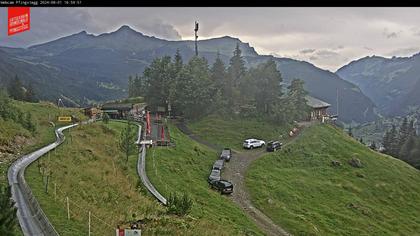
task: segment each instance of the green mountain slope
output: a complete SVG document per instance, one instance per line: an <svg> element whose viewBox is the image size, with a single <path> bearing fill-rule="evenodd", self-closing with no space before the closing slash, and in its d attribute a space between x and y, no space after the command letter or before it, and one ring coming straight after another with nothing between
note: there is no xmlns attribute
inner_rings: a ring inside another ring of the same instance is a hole
<svg viewBox="0 0 420 236"><path fill-rule="evenodd" d="M348 136L342 131L327 125L316 125L305 130L300 137L281 151L270 154L254 162L249 171L246 179L254 204L274 221L295 235L417 235L420 231L420 178L420 172L402 161L372 151ZM357 168L350 166L347 161L353 157L360 159L363 168ZM332 159L341 162L341 166L331 166Z"/></svg>
<svg viewBox="0 0 420 236"><path fill-rule="evenodd" d="M340 77L357 85L377 106L382 113L392 116L404 114L409 110L410 106L420 106L420 97L418 91L420 84L420 54L416 54L410 57L399 57L387 58L376 56L362 58L354 61L342 67L336 72Z"/></svg>

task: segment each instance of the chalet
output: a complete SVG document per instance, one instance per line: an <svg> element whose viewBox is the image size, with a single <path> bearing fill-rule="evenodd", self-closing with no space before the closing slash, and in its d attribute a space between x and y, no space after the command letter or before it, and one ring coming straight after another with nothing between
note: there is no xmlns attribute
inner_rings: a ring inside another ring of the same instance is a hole
<svg viewBox="0 0 420 236"><path fill-rule="evenodd" d="M308 95L307 97L306 95L307 105L312 109L308 118L310 120L319 120L323 122L325 121L325 119L329 118L329 116L327 112L327 109L332 105L323 101Z"/></svg>
<svg viewBox="0 0 420 236"><path fill-rule="evenodd" d="M107 104L103 104L101 108L102 112L108 114L108 116L112 119L123 119L127 118L133 108L133 104L131 103L105 103Z"/></svg>

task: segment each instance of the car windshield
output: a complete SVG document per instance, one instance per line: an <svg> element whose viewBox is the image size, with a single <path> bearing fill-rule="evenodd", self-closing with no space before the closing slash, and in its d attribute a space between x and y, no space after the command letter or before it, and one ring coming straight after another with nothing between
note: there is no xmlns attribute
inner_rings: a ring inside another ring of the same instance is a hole
<svg viewBox="0 0 420 236"><path fill-rule="evenodd" d="M233 185L229 182L224 180L223 180L218 182L222 183L225 187L229 187Z"/></svg>

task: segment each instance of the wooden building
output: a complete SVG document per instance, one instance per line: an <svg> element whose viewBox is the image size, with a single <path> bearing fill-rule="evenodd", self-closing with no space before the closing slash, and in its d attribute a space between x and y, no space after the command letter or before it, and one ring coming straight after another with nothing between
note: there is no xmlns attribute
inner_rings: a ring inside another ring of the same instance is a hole
<svg viewBox="0 0 420 236"><path fill-rule="evenodd" d="M130 112L133 108L133 104L131 103L105 103L107 104L103 104L101 108L102 112L108 114L108 116L112 119L126 119L130 113Z"/></svg>
<svg viewBox="0 0 420 236"><path fill-rule="evenodd" d="M329 116L327 110L327 109L332 105L321 100L308 95L306 98L308 106L310 106L312 110L311 109L310 115L308 118L308 120L319 120L323 122L327 119L329 119Z"/></svg>

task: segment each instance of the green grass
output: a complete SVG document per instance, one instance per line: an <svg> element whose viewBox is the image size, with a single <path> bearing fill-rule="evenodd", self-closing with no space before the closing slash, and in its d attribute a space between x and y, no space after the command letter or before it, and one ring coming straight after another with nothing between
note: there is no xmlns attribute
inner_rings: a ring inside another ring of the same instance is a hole
<svg viewBox="0 0 420 236"><path fill-rule="evenodd" d="M127 165L125 161L125 156L117 148L119 133L126 124L119 122L111 121L106 125L101 122L76 128L66 133L67 138L65 143L54 152L41 158L40 162L53 172L49 184L49 192L45 194L45 180L39 171L37 162L31 165L26 172L26 178L43 209L60 235L83 235L88 233L88 210L97 217L92 217L93 235L115 235L114 228L128 221L143 219L152 219L143 227L142 235L209 235L215 233L219 235L229 235L240 232L236 228L240 223L243 228L258 231L255 227L230 200L222 197L218 194L209 190L205 178L200 182L202 190L200 201L196 202L191 216L180 217L167 214L165 207L160 204L142 187L138 188L139 179L136 173L137 154L130 155ZM206 197L210 199L214 209L199 207ZM71 219L67 220L66 204L65 199L67 195L70 200ZM173 181L188 186L184 179L165 181L168 185ZM204 219L200 217L203 211L211 211L212 214L206 213ZM221 228L216 222L232 223L233 225L226 224ZM57 187L57 199L55 199L54 183ZM210 162L205 162L207 173ZM175 184L167 189L177 188ZM216 218L210 220L209 215ZM227 221L226 217L233 217ZM216 231L221 229L226 231Z"/></svg>
<svg viewBox="0 0 420 236"><path fill-rule="evenodd" d="M83 235L88 233L88 211L92 212L92 227L93 235L114 235L117 225L126 226L128 221L146 218L159 218L158 222L151 223L150 228L174 227L166 223L164 208L158 204L155 200L144 194L140 193L137 187L138 179L135 168L137 156L136 154L131 155L127 164L124 155L117 146L120 131L126 124L112 121L107 125L100 123L78 127L70 131L66 133L67 138L65 143L49 156L44 156L39 161L53 171L49 186L49 192L45 194L45 180L40 173L37 161L26 170L26 179L44 211L60 235ZM66 195L70 200L71 220L67 220L66 203ZM55 199L54 186L57 185L57 199Z"/></svg>
<svg viewBox="0 0 420 236"><path fill-rule="evenodd" d="M37 129L35 133L31 134L28 130L25 129L19 124L10 120L7 121L0 119L0 150L8 150L8 152L13 152L15 153L11 156L5 152L0 151L0 186L7 185L7 171L11 163L17 158L25 153L29 153L43 146L55 141L54 128L49 123L49 117L53 122L57 115L66 115L73 114L82 119L86 119L78 109L64 108L57 109L59 108L54 105L46 102L36 103L31 103L12 100L12 104L26 114L27 113L31 113L33 122L35 123ZM23 235L18 224L17 223L15 235Z"/></svg>
<svg viewBox="0 0 420 236"><path fill-rule="evenodd" d="M204 146L193 141L183 134L174 126L170 124L171 140L175 142L176 147L161 147L149 149L147 153L146 169L150 180L163 195L167 197L171 192L182 193L188 193L194 202L190 215L194 220L190 223L191 227L182 234L190 235L260 235L262 234L253 221L249 219L241 209L228 197L210 189L207 182L207 178L210 172L213 163L217 158L217 153Z"/></svg>
<svg viewBox="0 0 420 236"><path fill-rule="evenodd" d="M347 135L342 131L326 125L318 125L309 128L303 132L301 137L280 152L269 154L253 163L246 176L246 184L250 191L254 204L274 221L295 235L420 235L420 172L402 161L372 151ZM346 162L354 156L358 157L363 164L362 168L353 168ZM339 160L343 166L337 167L331 167L331 160ZM290 148L290 152L285 151Z"/></svg>
<svg viewBox="0 0 420 236"><path fill-rule="evenodd" d="M187 125L193 132L205 140L222 147L229 147L237 150L241 150L243 140L250 138L258 138L266 141L273 140L285 140L287 137L287 131L291 126L283 124L275 124L260 120L254 119L234 119L222 118L219 116L211 115Z"/></svg>
<svg viewBox="0 0 420 236"><path fill-rule="evenodd" d="M36 132L32 134L21 126L21 125L12 121L5 121L0 119L0 134L4 139L4 145L6 146L15 145L19 150L13 150L21 154L29 153L55 141L54 127L49 124L49 115L52 122L57 115L65 115L74 114L81 119L85 119L78 109L62 108L58 109L56 106L50 103L43 102L39 103L32 103L17 101L13 101L13 104L25 113L31 113L33 121L37 127ZM18 156L4 160L0 152L0 169L1 173L0 180L0 185L7 184L7 170L12 161L14 161ZM16 145L16 137L19 137L19 145ZM63 125L56 122L58 126Z"/></svg>

